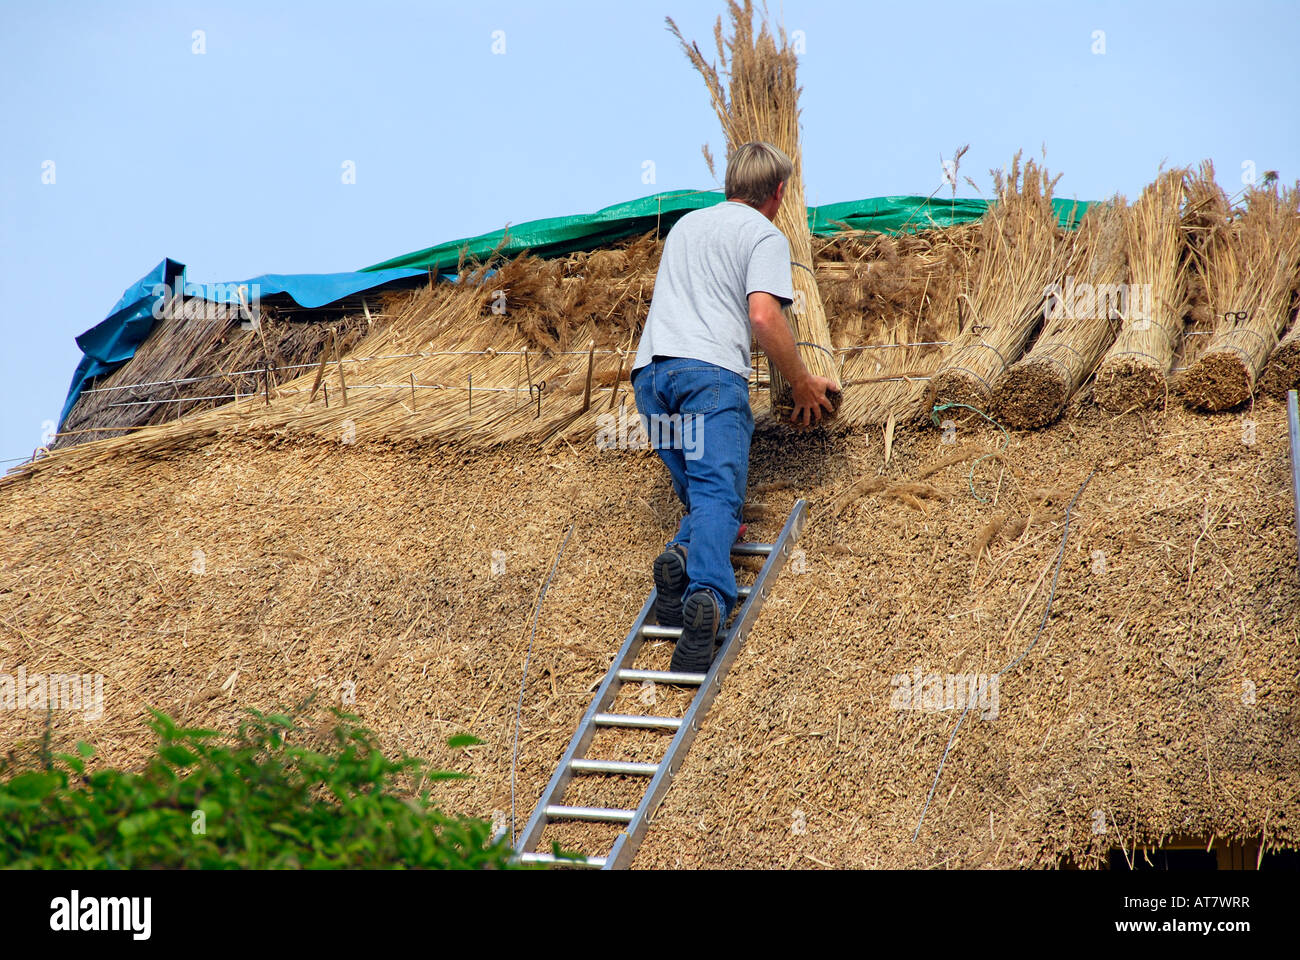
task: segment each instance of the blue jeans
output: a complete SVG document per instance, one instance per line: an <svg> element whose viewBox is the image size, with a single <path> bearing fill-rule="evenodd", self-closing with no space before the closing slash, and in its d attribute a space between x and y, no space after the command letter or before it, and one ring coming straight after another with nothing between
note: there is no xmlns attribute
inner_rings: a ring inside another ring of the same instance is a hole
<svg viewBox="0 0 1300 960"><path fill-rule="evenodd" d="M730 551L742 523L753 422L746 379L724 368L695 359L663 358L635 371L633 382L634 394L643 429L670 472L673 488L686 510L670 546L678 543L687 549L687 595L705 588L713 592L725 619L736 605L737 591Z"/></svg>

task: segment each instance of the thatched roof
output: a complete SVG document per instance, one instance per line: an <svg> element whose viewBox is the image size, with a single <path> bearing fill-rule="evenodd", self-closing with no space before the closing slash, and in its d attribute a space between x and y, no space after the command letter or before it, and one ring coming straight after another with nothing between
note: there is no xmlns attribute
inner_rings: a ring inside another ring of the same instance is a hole
<svg viewBox="0 0 1300 960"><path fill-rule="evenodd" d="M1097 865L1109 849L1180 834L1249 837L1295 847L1300 750L1295 706L1297 586L1282 407L1270 401L1255 409L1253 442L1243 442L1242 418L1182 411L1109 419L1087 404L977 466L970 491L971 463L1003 442L994 429L963 425L951 446L935 431L900 431L886 466L879 431L795 436L776 426L756 436L751 481L753 537L769 536L797 495L811 500L806 573L782 576L637 858L636 866L1055 866L1062 858ZM438 788L452 808L487 816L510 809L511 738L532 605L567 523L577 526L544 604L523 704L516 809L525 818L648 588L648 564L674 525L678 509L658 462L641 452L596 450L589 437L541 455L530 442L480 451L240 433L163 448L121 448L86 471L49 468L0 484L0 660L7 669L104 673L106 716L54 715L56 745L91 739L110 764L139 761L149 741L140 720L146 702L203 727L235 723L242 707L298 703L311 692L336 705L346 683L355 683L355 712L387 742L474 773L473 781ZM1059 547L1063 506L1093 468L1097 471L1077 506L1049 624L1033 652L1002 680L997 719L969 718L955 743L916 844L910 840L956 715L891 709L892 677L912 671L991 674L1029 644L1046 601L1043 574ZM34 742L43 730L40 713L3 712L0 740ZM449 756L443 740L467 730L487 743ZM629 691L627 709L671 713L668 690L650 707ZM880 475L877 492L854 497L862 478ZM594 846L593 836L570 832L556 838ZM492 574L493 551L504 551L505 573ZM975 562L971 544L989 538L988 550ZM990 539L989 519L1001 513L1006 521Z"/></svg>
<svg viewBox="0 0 1300 960"><path fill-rule="evenodd" d="M336 438L348 430L359 439L411 439L479 445L589 433L602 414L629 401L628 368L652 295L662 241L654 231L607 248L544 259L527 255L465 267L458 282L387 292L373 310L301 312L289 320L276 316L257 334L235 324L174 318L161 322L133 359L82 396L56 445L71 445L136 426L184 418L187 423L132 436L130 445L172 444L234 427ZM814 239L812 259L845 389L838 422L844 429L927 417L933 401L971 400L966 391L936 391L939 381L957 371L974 378L980 398L1009 380L1008 370L1034 343L1042 325L1030 303L1044 276L1057 278L1055 267L1030 283L1007 258L1010 247L1039 248L1039 235L1051 234L1073 264L1088 261L1091 230L1067 236L1053 207L1034 201L1037 230L1032 239L1003 237L996 218L900 236L855 230ZM1185 374L1209 334L1201 292L1164 320L1165 365L1147 370L1142 408L1183 393ZM1053 349L1078 361L1068 383L1075 389L1087 380L1106 346L1131 360L1127 337L1140 335L1141 317L1124 316L1123 324L1098 311L1110 329L1067 323L1051 337ZM1293 335L1286 338L1260 379L1274 395L1294 386ZM1195 217L1189 215L1162 252L1162 270L1187 272L1190 252L1180 235L1195 236ZM1269 308L1271 328L1284 332L1297 314L1291 300L1285 309ZM1123 374L1108 378L1106 399L1133 393ZM1063 409L1058 398L1023 423L1047 423ZM1011 178L1007 196L1036 199L1027 185ZM769 372L760 354L752 385L766 390ZM1019 306L999 313L999 297ZM1293 276L1285 297L1292 297L1300 276Z"/></svg>
<svg viewBox="0 0 1300 960"><path fill-rule="evenodd" d="M1179 404L1106 416L1085 387L1041 432L1005 435L982 420L953 417L941 432L929 428L925 381L970 321L957 306L980 252L970 225L899 237L858 233L814 241L816 271L844 367L845 397L834 431L799 435L761 418L750 465L752 538L771 534L797 496L811 501L806 573L781 578L649 834L637 866L1044 866L1104 863L1108 851L1180 836L1250 839L1297 848L1297 576L1282 406L1264 398L1243 414L1194 415ZM0 670L103 672L106 716L55 714L55 742L95 741L104 762L130 764L145 755L145 703L205 727L235 723L241 708L296 704L312 692L334 705L355 684L355 710L387 743L475 773L473 781L439 787L451 808L487 816L510 809L511 740L532 607L563 530L577 524L543 608L521 713L516 816L524 821L649 587L648 564L674 527L679 510L660 464L644 452L596 448L601 418L634 416L626 370L651 296L661 243L652 233L612 248L551 259L520 258L392 298L341 355L306 346L319 362L251 398L45 456L0 483ZM994 674L1029 647L1044 611L1068 501L1092 473L1075 511L1047 627L1022 661L1000 678L997 717L968 716L935 783L956 712L895 709L896 677ZM0 740L36 742L43 716L1 711ZM632 689L619 709L673 713L679 693ZM137 360L194 371L185 343L161 340ZM565 827L543 838L600 853L602 827ZM660 745L648 739L596 744L629 759L649 758ZM628 800L585 781L568 802ZM449 756L445 737L465 730L486 744ZM756 411L766 409L766 372L761 362L752 383Z"/></svg>

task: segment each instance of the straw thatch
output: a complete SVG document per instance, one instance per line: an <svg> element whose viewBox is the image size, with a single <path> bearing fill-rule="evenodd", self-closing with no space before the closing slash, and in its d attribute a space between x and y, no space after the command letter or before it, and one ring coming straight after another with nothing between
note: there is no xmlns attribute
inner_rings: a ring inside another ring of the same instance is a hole
<svg viewBox="0 0 1300 960"><path fill-rule="evenodd" d="M1213 334L1202 352L1182 377L1179 386L1189 404L1207 410L1224 410L1251 399L1259 374L1285 328L1300 263L1300 184L1289 190L1279 190L1275 185L1250 190L1243 211L1233 211L1223 190L1214 182L1212 166L1204 163L1192 189L1191 202L1203 206L1212 226L1193 244L1214 322Z"/></svg>
<svg viewBox="0 0 1300 960"><path fill-rule="evenodd" d="M1104 864L1107 853L1179 834L1300 845L1294 701L1296 581L1280 406L1261 404L1257 444L1241 444L1239 422L1209 423L1180 407L1146 420L1106 418L1090 408L1066 425L1026 435L974 477L984 505L967 489L972 462L999 445L992 429L946 447L931 433L901 429L887 466L877 436L758 432L751 471L753 537L770 537L796 495L812 500L802 575L790 568L777 584L650 830L636 867L1043 867ZM45 471L0 484L0 669L104 673L105 715L54 712L53 749L88 740L101 749L94 763L139 765L150 747L143 706L163 708L188 725L228 729L246 708L297 704L315 691L318 707L344 706L377 731L386 750L407 749L473 778L434 787L449 810L509 821L517 705L537 592L570 521L577 525L543 605L522 697L514 787L518 822L528 814L649 587L649 563L677 522L677 500L653 455L597 450L590 438L540 455L531 444L480 450L239 434L141 459L121 455L89 472ZM891 708L896 675L992 673L1028 646L1043 612L1068 500L1094 466L1098 470L1077 506L1048 625L1033 651L1001 681L997 718L969 717L954 743L917 841L911 840L958 711ZM0 710L0 741L20 751L41 741L45 712ZM632 687L616 709L667 714L682 708L678 690ZM652 756L664 743L640 732L597 742L601 756ZM588 780L573 801L620 802L633 785ZM597 825L562 838L593 850L613 832ZM483 745L450 751L445 738L466 731Z"/></svg>
<svg viewBox="0 0 1300 960"><path fill-rule="evenodd" d="M1255 407L1250 444L1238 420L1208 421L1179 406L1152 416L1111 418L1084 404L1067 423L1017 437L1014 445L980 425L954 446L904 422L956 331L954 303L981 269L976 226L894 238L853 232L819 243L813 269L834 315L833 344L850 362L839 426L898 420L888 436L846 429L793 436L759 427L750 462L750 536L768 539L798 495L813 505L801 562L780 579L644 844L637 866L1038 867L1103 864L1109 853L1188 834L1296 848L1298 743L1291 714L1297 588L1282 409L1267 399ZM299 704L308 694L357 713L384 741L475 776L438 789L449 809L505 820L514 779L518 819L526 817L649 587L648 564L677 523L679 505L658 462L626 434L602 443L600 419L634 415L625 369L649 304L661 242L653 235L591 254L465 266L463 279L402 294L351 350L325 344L309 368L246 400L49 455L0 483L0 669L104 673L106 715L54 714L55 749L89 739L103 762L132 766L146 756L145 703L207 728L234 724L241 708ZM970 717L954 743L916 843L911 841L958 712L891 708L896 676L991 674L1027 648L1041 619L1070 497L1095 469L1075 512L1047 627L1028 657L1002 677L998 718ZM516 711L536 593L569 522L577 526L542 609L519 718L518 764L511 777ZM40 742L45 712L0 711L0 740L19 750ZM679 689L629 688L616 709L670 714L684 707ZM601 755L651 760L663 743L641 733L599 738ZM562 827L545 838L594 852L609 841L601 827ZM572 802L622 803L634 785L590 780ZM486 743L449 752L445 737L468 730ZM667 665L668 646L657 646L647 667Z"/></svg>
<svg viewBox="0 0 1300 960"><path fill-rule="evenodd" d="M962 335L949 347L946 359L930 381L927 402L931 407L957 403L985 410L991 405L993 382L1017 359L1040 322L1045 290L1062 277L1071 249L1062 236L1051 200L1055 179L1031 159L1022 166L1018 152L1008 170L993 171L997 201L981 221L979 240L981 254L972 273L969 293L963 296Z"/></svg>
<svg viewBox="0 0 1300 960"><path fill-rule="evenodd" d="M610 417L625 425L636 418L628 377L633 347L648 311L662 240L654 233L607 248L546 260L530 256L463 264L460 282L434 284L384 297L381 305L320 324L265 321L266 347L253 331L162 322L134 359L86 395L58 445L88 438L82 429L153 422L145 431L70 451L60 450L23 470L84 469L119 455L152 457L232 433L308 434L333 439L400 439L490 446L521 439L549 445L589 435ZM979 330L976 291L996 289L987 263L1011 257L1003 232L986 222L895 236L853 230L816 241L812 270L833 315L832 352L844 362L844 399L836 429L906 422L930 411L929 385L937 370L966 366L972 345L1025 327L1000 321L993 333ZM1207 325L1210 313L1203 285L1182 285L1185 314ZM1043 292L1024 278L1039 269L1028 255L1029 273L1005 272L1001 279L1028 303ZM767 408L765 362L758 353L750 392L756 411ZM1197 347L1210 340L1192 329L1170 362L1193 363ZM193 400L205 392L230 395L238 391L240 402ZM269 398L263 367L268 352L282 361L271 365ZM1045 351L1056 335L1045 331L1034 346ZM111 408L119 393L139 406ZM1088 231L1061 247L1080 250ZM993 303L992 312L1013 315L1005 303ZM1184 282L1186 273L1177 265L1169 270ZM167 403L179 395L193 397L184 403ZM172 384L181 373L193 383ZM1016 312L1030 326L1037 318ZM184 422L168 421L182 411Z"/></svg>
<svg viewBox="0 0 1300 960"><path fill-rule="evenodd" d="M833 330L835 348L843 354L844 402L839 415L846 423L878 425L915 418L921 410L930 375L941 361L948 346L959 334L959 296L967 290L971 262L977 253L979 224L893 236L878 234L850 234L826 243L819 253L817 276L829 311L836 321ZM836 258L820 263L820 256Z"/></svg>
<svg viewBox="0 0 1300 960"><path fill-rule="evenodd" d="M1083 219L1073 241L1073 251L1064 284L1053 287L1044 306L1044 328L1026 356L1011 366L995 383L993 399L994 416L1011 427L1038 428L1058 418L1071 397L1093 371L1124 320L1123 314L1134 307L1132 291L1126 286L1127 272L1125 238L1128 209L1122 196L1091 208Z"/></svg>
<svg viewBox="0 0 1300 960"><path fill-rule="evenodd" d="M662 242L649 234L614 247L545 261L531 256L467 267L460 283L441 283L385 298L382 318L348 317L338 327L352 338L368 329L364 340L316 347L327 328L292 356L300 362L273 366L269 407L261 373L239 390L246 399L206 411L185 409L185 419L82 449L64 450L25 469L79 469L126 452L176 449L223 432L257 430L362 439L386 437L492 445L524 437L539 441L584 435L610 415L624 422L636 416L627 380L636 338L647 314ZM820 241L814 262L818 282L838 311L833 346L855 378L846 389L845 427L903 417L918 410L925 379L899 379L914 369L927 376L954 328L955 304L978 227L971 225L898 237L852 232ZM223 378L234 365L220 350L204 363L200 349L174 344L172 328L163 322L133 360L115 374L114 387L139 383L129 393L140 400L172 398L177 386L159 382L159 363L172 354L193 357L175 370L191 377ZM767 407L761 355L752 385L755 409ZM231 327L227 334L251 350L250 334ZM176 412L162 403L156 419ZM292 330L311 331L314 325L294 323Z"/></svg>
<svg viewBox="0 0 1300 960"><path fill-rule="evenodd" d="M1191 305L1182 221L1182 206L1186 191L1186 170L1167 171L1145 188L1128 216L1127 241L1130 283L1151 307L1128 319L1098 366L1094 394L1097 401L1104 409L1117 412L1150 407L1163 400L1168 391L1168 377L1180 346L1185 317Z"/></svg>
<svg viewBox="0 0 1300 960"><path fill-rule="evenodd" d="M345 353L358 343L374 322L382 322L382 298L376 297L373 312L340 316L334 311L310 311L308 320L266 304L260 308L259 329L243 322L239 309L194 298L169 303L162 317L132 358L117 369L88 383L64 422L51 448L56 449L102 438L145 425L162 423L221 405L242 396L264 393L269 382L273 387L281 377L297 375L297 366L314 362L331 337Z"/></svg>
<svg viewBox="0 0 1300 960"><path fill-rule="evenodd" d="M728 76L725 88L717 67L707 62L697 43L686 41L671 18L666 21L691 62L704 79L726 139L728 153L748 142L765 141L783 150L794 166L774 222L789 240L795 303L786 311L800 357L811 374L827 378L840 385L839 363L831 349L832 340L826 313L814 274L810 231L807 220L799 130L797 56L781 26L775 38L765 21L755 33L753 0L727 0L732 36L723 37L721 16L714 30L719 62ZM778 369L770 369L772 412L783 419L793 414L793 391ZM837 410L841 398L837 389L830 397Z"/></svg>

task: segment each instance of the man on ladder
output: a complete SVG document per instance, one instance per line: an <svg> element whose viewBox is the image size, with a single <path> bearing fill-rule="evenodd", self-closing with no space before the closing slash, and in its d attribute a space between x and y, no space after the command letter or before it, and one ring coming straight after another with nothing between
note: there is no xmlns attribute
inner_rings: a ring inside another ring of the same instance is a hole
<svg viewBox="0 0 1300 960"><path fill-rule="evenodd" d="M793 388L795 409L790 421L802 427L813 427L833 406L827 394L834 382L811 374L802 361L782 309L794 300L788 240L773 223L793 167L789 158L771 143L753 142L737 147L729 158L725 178L725 202L684 215L670 231L664 247L652 301L631 374L638 412L685 508L678 532L652 564L659 624L683 627L670 664L673 671L705 673L712 660L716 635L738 601L730 552L741 526L753 423L748 394L752 336Z"/></svg>

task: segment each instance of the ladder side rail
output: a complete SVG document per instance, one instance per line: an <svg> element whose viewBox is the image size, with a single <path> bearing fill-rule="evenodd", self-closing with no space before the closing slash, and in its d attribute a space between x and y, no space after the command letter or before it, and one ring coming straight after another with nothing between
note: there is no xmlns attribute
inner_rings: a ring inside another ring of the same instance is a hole
<svg viewBox="0 0 1300 960"><path fill-rule="evenodd" d="M698 731L698 722L707 712L720 687L723 678L738 655L766 597L768 583L776 578L790 556L793 543L801 536L807 514L807 500L799 499L792 509L730 630L684 717L680 728L674 736L629 825L616 839L601 870L624 869L630 866L655 810L688 752Z"/></svg>
<svg viewBox="0 0 1300 960"><path fill-rule="evenodd" d="M621 682L617 679L619 670L634 662L644 641L640 631L654 606L656 592L652 587L649 595L581 721L517 842L516 852L533 852L548 819L545 813L547 806L558 802L573 775L570 761L584 756L597 729L592 719L599 713L605 712L615 697Z"/></svg>
<svg viewBox="0 0 1300 960"><path fill-rule="evenodd" d="M1295 521L1298 559L1300 559L1300 401L1295 390L1289 390L1287 396L1289 441L1292 478L1292 489L1295 508Z"/></svg>

